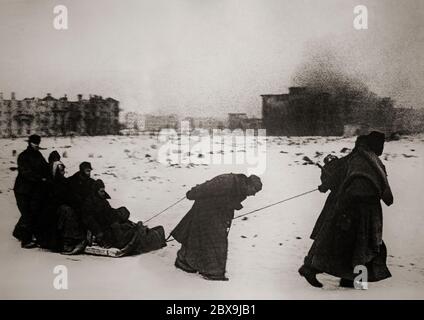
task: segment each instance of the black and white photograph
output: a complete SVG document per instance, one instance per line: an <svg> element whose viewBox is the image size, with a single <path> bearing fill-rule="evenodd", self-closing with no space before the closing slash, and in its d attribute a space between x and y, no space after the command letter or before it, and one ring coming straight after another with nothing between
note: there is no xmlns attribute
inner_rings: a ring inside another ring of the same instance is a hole
<svg viewBox="0 0 424 320"><path fill-rule="evenodd" d="M241 317L258 313L253 300L424 300L424 0L413 0L71 0L0 0L0 300L167 300L162 316L231 315ZM173 304L173 300L206 301L239 301L235 304L215 306L207 310Z"/></svg>

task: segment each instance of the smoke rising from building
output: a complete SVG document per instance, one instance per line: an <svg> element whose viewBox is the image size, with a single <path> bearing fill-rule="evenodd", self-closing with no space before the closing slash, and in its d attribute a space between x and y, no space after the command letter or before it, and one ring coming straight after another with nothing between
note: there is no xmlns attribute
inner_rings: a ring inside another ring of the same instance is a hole
<svg viewBox="0 0 424 320"><path fill-rule="evenodd" d="M304 59L298 67L292 79L293 86L307 87L311 90L318 92L325 92L335 96L345 97L348 96L354 96L358 99L362 98L367 99L371 94L370 90L363 80L357 75L355 75L347 69L341 58L330 48L316 47L313 51L306 54Z"/></svg>

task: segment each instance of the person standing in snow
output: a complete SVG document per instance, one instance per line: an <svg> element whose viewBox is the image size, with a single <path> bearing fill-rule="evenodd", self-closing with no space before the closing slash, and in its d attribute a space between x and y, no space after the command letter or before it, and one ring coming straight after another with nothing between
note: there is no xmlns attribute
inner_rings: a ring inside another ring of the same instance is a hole
<svg viewBox="0 0 424 320"><path fill-rule="evenodd" d="M18 166L18 175L15 181L14 188L14 192L18 208L21 214L21 216L13 231L13 236L21 241L22 248L32 248L37 245L33 240L34 230L36 218L38 211L40 196L39 194L43 188L42 185L47 180L48 174L48 165L40 151L40 147L41 137L37 135L31 135L28 140L28 148L19 154L17 162Z"/></svg>
<svg viewBox="0 0 424 320"><path fill-rule="evenodd" d="M383 152L385 137L383 133L374 131L367 135L358 137L355 147L351 153L345 157L331 161L323 167L323 173L321 177L323 183L318 189L323 192L331 190L323 209L314 227L311 237L314 241L299 272L313 287L323 287L315 276L320 273L326 273L341 278L340 287L354 287L354 278L359 275L354 273L355 266L366 266L368 274L368 282L379 281L391 277L386 264L387 250L382 238L382 229L383 225L381 200L389 207L393 202L393 196L388 182L386 170L379 157Z"/></svg>
<svg viewBox="0 0 424 320"><path fill-rule="evenodd" d="M175 266L183 271L191 273L199 272L206 280L229 280L225 275L228 245L228 234L234 214L234 210L238 210L242 208L241 202L249 196L253 196L263 188L260 178L254 175L248 177L242 174L231 174L221 175L194 187L186 194L187 199L196 201L191 209L171 233L175 240L182 244L177 254Z"/></svg>

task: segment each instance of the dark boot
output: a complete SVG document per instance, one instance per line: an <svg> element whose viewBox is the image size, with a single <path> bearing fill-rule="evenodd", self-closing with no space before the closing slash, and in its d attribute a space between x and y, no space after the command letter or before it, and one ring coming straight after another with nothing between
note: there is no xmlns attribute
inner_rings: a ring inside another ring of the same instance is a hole
<svg viewBox="0 0 424 320"><path fill-rule="evenodd" d="M352 280L341 278L340 281L339 285L340 287L349 288L354 288L354 281Z"/></svg>
<svg viewBox="0 0 424 320"><path fill-rule="evenodd" d="M306 279L308 283L314 287L321 288L323 287L322 283L320 283L316 278L316 274L317 276L318 272L311 268L304 265L303 265L298 271L300 275Z"/></svg>
<svg viewBox="0 0 424 320"><path fill-rule="evenodd" d="M87 244L87 241L85 240L82 241L73 246L68 243L65 243L64 248L64 249L61 253L65 255L76 255L84 252L84 250Z"/></svg>
<svg viewBox="0 0 424 320"><path fill-rule="evenodd" d="M30 240L26 240L21 242L21 247L27 249L31 249L37 247L37 245L34 241Z"/></svg>
<svg viewBox="0 0 424 320"><path fill-rule="evenodd" d="M188 265L179 259L177 258L175 261L175 267L184 271L188 273L195 273L198 271L192 268Z"/></svg>
<svg viewBox="0 0 424 320"><path fill-rule="evenodd" d="M224 276L226 275L214 275L202 274L202 277L207 280L218 281L227 281L230 279Z"/></svg>
<svg viewBox="0 0 424 320"><path fill-rule="evenodd" d="M12 234L17 240L22 241L24 239L25 235L21 225L19 221L15 226Z"/></svg>

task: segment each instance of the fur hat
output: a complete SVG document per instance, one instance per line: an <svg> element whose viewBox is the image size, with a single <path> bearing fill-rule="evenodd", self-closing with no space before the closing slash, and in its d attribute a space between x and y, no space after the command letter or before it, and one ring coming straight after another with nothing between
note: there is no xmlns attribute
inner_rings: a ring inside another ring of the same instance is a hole
<svg viewBox="0 0 424 320"><path fill-rule="evenodd" d="M98 179L94 181L93 186L93 190L95 193L99 191L102 187L103 189L105 188L105 184L104 183L101 179ZM109 194L106 191L105 193L105 197L106 199L110 199L111 198Z"/></svg>
<svg viewBox="0 0 424 320"><path fill-rule="evenodd" d="M366 142L370 150L372 151L379 156L382 154L384 147L385 138L385 134L377 131L373 131L367 135L366 138Z"/></svg>
<svg viewBox="0 0 424 320"><path fill-rule="evenodd" d="M83 170L88 169L93 170L90 162L84 162L86 161L82 162L79 166L79 170L81 171L85 171Z"/></svg>
<svg viewBox="0 0 424 320"><path fill-rule="evenodd" d="M262 191L262 184L261 180L258 176L254 175L250 175L248 179L249 183L250 183L254 186L256 191L259 192L261 189Z"/></svg>

